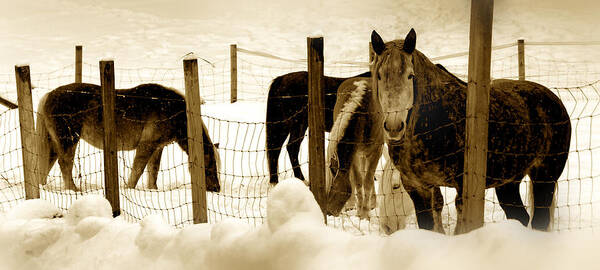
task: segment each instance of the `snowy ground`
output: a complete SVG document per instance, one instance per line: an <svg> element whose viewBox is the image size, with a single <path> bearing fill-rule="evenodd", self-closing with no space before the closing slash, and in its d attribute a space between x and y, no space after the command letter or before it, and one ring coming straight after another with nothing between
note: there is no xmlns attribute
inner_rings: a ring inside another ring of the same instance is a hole
<svg viewBox="0 0 600 270"><path fill-rule="evenodd" d="M318 206L308 188L299 182L290 180L280 183L271 193L267 206L268 217L264 225L254 227L231 220L216 224L193 225L177 230L166 224L160 216L150 215L140 223L134 224L111 218L110 206L101 196L85 197L75 203L64 218L52 218L60 211L45 201L29 201L2 218L0 225L0 256L4 269L245 269L482 269L568 269L574 266L592 270L596 265L595 252L599 237L581 233L551 234L530 231L515 222L489 224L474 232L454 237L421 230L403 230L385 238L377 236L356 236L325 226Z"/></svg>
<svg viewBox="0 0 600 270"><path fill-rule="evenodd" d="M208 195L210 223L236 218L216 225L191 225L191 207L187 158L173 145L163 155L158 192L144 189L141 182L137 190L122 189L123 216L117 219L93 218L75 225L67 219L23 220L14 215L48 215L49 206L37 205L21 206L23 194L18 116L15 110L0 112L1 151L0 158L0 232L0 253L7 268L39 268L58 269L105 268L109 269L163 267L189 269L202 267L222 269L259 267L276 269L289 265L298 268L414 268L453 267L505 269L509 267L562 269L576 264L591 267L590 251L597 236L589 237L588 231L597 229L600 223L600 168L596 160L600 151L598 104L600 100L600 85L591 83L600 80L600 45L570 46L532 45L526 47L527 77L552 88L564 101L573 119L574 133L568 167L561 178L554 230L575 232L556 234L532 233L506 220L491 191L486 196L486 222L494 222L471 234L454 238L415 230L414 215L408 217L409 229L386 239L376 235L354 236L379 232L379 219L375 217L369 222L356 219L351 210L344 219L329 219L330 228L321 226L311 214L302 214L277 232L271 222L287 218L271 214L269 205L295 199L305 202L285 209L291 218L297 212L309 212L313 204L298 187L287 187L299 195L267 200L275 192L267 190L267 170L264 152L264 98L271 79L284 73L306 69L304 63L280 61L238 52L240 102L229 105L229 44L237 43L239 48L265 52L291 59L305 59L307 36L319 32L325 36L326 75L348 76L365 71L365 66L334 64L338 61L365 62L370 31L376 29L386 40L402 38L412 26L418 33L417 48L432 58L468 50L469 0L287 1L265 0L240 3L233 0L218 1L116 0L50 0L41 2L0 0L0 29L0 95L15 100L14 64L29 63L31 67L35 107L40 96L53 88L73 81L74 44L84 45L84 81L98 83L98 60L107 56L115 59L117 87L128 87L144 82L157 82L183 90L182 57L191 51L200 57L201 94L209 103L201 108L213 139L221 144L223 193ZM568 1L506 0L496 1L493 44L497 45L515 42L520 37L528 42L600 41L599 5L583 0ZM102 194L102 153L82 143L79 149L75 167L76 182L88 193ZM84 194L62 191L59 172L56 167L42 196L64 212ZM492 75L496 78L517 76L516 46L493 52ZM445 188L444 224L449 232L455 222L454 190ZM459 76L466 74L466 56L439 60ZM121 175L127 175L134 154L120 153ZM290 166L284 150L280 159L282 175L290 176ZM300 154L306 176L307 171L306 141ZM522 193L525 198L527 186L523 184ZM175 230L165 223L184 228ZM349 232L332 229L331 225Z"/></svg>

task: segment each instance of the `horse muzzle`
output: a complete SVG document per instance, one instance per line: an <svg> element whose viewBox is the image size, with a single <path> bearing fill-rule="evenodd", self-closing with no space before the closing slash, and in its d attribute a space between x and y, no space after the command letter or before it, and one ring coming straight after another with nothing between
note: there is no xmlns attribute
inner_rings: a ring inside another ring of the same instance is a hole
<svg viewBox="0 0 600 270"><path fill-rule="evenodd" d="M400 140L403 136L405 131L405 123L402 121L398 121L397 123L393 124L389 123L389 121L385 121L384 124L384 129L387 135L389 140L396 141Z"/></svg>

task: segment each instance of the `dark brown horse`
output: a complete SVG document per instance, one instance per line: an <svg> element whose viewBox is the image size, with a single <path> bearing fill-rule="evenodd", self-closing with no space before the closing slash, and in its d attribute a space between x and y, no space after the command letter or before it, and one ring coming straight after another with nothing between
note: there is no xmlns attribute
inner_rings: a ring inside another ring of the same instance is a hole
<svg viewBox="0 0 600 270"><path fill-rule="evenodd" d="M134 188L147 164L149 180L148 188L157 188L156 184L163 147L170 143L175 142L188 154L187 118L185 98L175 90L156 84L143 84L133 88L116 90L115 113L117 144L118 150L136 150L132 170L127 183L128 187ZM78 190L72 178L73 159L78 142L82 139L97 148L102 149L104 136L101 89L97 84L74 83L59 87L49 92L40 100L36 127L37 139L37 171L38 183L45 184L48 174L54 163L58 160L66 189ZM220 190L218 175L219 155L215 145L214 146L203 123L204 160L207 190L216 192Z"/></svg>
<svg viewBox="0 0 600 270"><path fill-rule="evenodd" d="M416 33L412 29L404 40L397 40L385 43L374 30L371 39L375 54L373 73L373 87L377 94L385 116L384 128L391 158L401 174L403 184L414 202L419 228L433 229L440 217L443 201L439 186L455 187L458 194L455 201L457 212L461 213L464 166L466 103L467 85L448 72L436 66L423 54L415 49ZM486 187L495 189L500 205L509 219L515 219L527 226L530 220L519 193L519 183L527 175L532 179L533 209L531 225L534 229L547 230L551 217L551 207L557 182L565 166L570 146L571 129L570 118L561 100L546 87L532 82L501 79L491 83Z"/></svg>
<svg viewBox="0 0 600 270"><path fill-rule="evenodd" d="M270 86L267 103L266 122L266 147L268 164L270 176L270 183L275 184L278 182L278 159L285 140L289 137L287 148L288 153L295 177L302 180L305 180L301 170L298 157L301 144L308 126L308 73L304 71L289 73L278 77L274 79ZM329 132L333 124L333 110L336 100L336 92L341 83L348 78L338 78L324 76L325 104L325 130ZM357 77L370 77L370 71L356 76Z"/></svg>
<svg viewBox="0 0 600 270"><path fill-rule="evenodd" d="M383 116L381 107L372 90L370 78L353 78L345 81L339 86L334 112L335 121L331 130L327 152L327 163L329 167L327 186L332 188L328 190L327 213L332 215L337 216L353 193L356 197L356 206L359 218L368 218L371 207L375 205L374 176L379 159L381 157L384 140L383 125Z"/></svg>

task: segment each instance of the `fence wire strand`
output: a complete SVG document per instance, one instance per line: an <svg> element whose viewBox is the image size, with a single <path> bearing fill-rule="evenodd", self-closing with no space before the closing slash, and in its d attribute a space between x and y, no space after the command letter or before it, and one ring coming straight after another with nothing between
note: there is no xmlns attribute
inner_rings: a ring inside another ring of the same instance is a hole
<svg viewBox="0 0 600 270"><path fill-rule="evenodd" d="M200 62L199 68L201 96L207 102L202 107L202 118L207 127L212 141L219 144L221 193L207 192L208 217L210 224L229 218L236 218L254 225L262 224L266 217L266 202L269 191L269 173L266 156L265 106L270 85L274 78L292 72L307 70L305 59L290 59L238 48L238 103L229 104L229 58L211 64ZM526 42L526 78L549 87L564 103L571 119L572 135L567 165L558 182L553 231L597 229L600 222L600 187L595 183L600 177L600 166L594 163L594 157L600 154L600 142L595 134L600 134L598 119L600 115L600 68L597 63L577 60L557 60L549 46L555 49L562 46ZM126 220L136 222L151 214L160 214L174 226L181 227L192 223L191 189L187 155L173 142L164 148L158 174L158 189L147 189L148 178L146 172L142 175L135 189L125 187L134 159L134 151L119 152L118 156L122 214ZM396 189L382 179L399 179L399 172L385 165L386 157L381 157L376 172L376 197L379 204L367 220L358 218L356 209L349 209L336 218L329 217L329 225L360 234L388 232L405 227L416 228L416 220L408 194L401 189ZM86 194L103 194L104 185L103 158L102 151L81 140L75 151L73 178L80 191L65 190L59 167L54 166L40 192L41 198L50 200L65 212L76 199ZM17 110L3 109L0 115L0 129L3 146L0 153L0 211L7 211L24 199L20 134ZM184 92L183 68L116 68L115 72L117 89L128 88L144 83L158 83ZM37 104L42 95L57 87L74 81L74 66L70 65L48 73L32 73L35 118L37 118ZM492 57L492 77L517 79L519 71L516 42L495 48ZM340 77L354 76L368 70L367 62L325 62L325 75ZM455 189L441 188L444 199L443 221L447 232L456 224ZM494 191L488 188L485 193L485 222L498 222L506 219ZM467 65L465 54L454 54L448 57L433 58L460 78L466 79ZM294 175L286 147L290 142L286 140L280 147L278 176L281 180ZM16 100L14 74L0 74L0 96L10 100ZM305 134L291 142L301 141L299 165L306 176L308 171L308 141ZM83 63L83 82L99 84L98 64ZM528 177L520 185L520 192L526 207L530 207ZM278 121L282 123L299 116L299 111ZM523 123L495 122L504 125L523 125ZM301 98L306 96L281 96L280 99ZM531 125L558 125L561 123L532 123ZM460 119L447 125L462 124L466 119ZM461 154L465 149L456 149L451 155ZM588 44L586 48L597 48L597 44ZM505 155L519 155L519 153L494 153ZM331 114L331 108L326 107L324 112ZM301 106L303 112L308 107ZM392 226L386 229L381 225ZM579 44L562 44L568 46Z"/></svg>

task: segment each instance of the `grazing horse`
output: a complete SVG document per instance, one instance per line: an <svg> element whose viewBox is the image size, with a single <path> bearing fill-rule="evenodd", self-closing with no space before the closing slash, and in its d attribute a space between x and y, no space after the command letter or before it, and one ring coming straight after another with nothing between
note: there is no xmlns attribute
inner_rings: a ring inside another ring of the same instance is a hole
<svg viewBox="0 0 600 270"><path fill-rule="evenodd" d="M278 181L278 159L284 142L289 135L288 145L286 146L295 177L302 180L305 180L301 170L298 157L301 144L308 126L308 73L305 71L289 73L278 77L274 79L270 86L267 103L266 122L266 139L267 157L270 176L270 183L275 185ZM333 110L336 100L336 95L339 85L348 78L339 78L324 76L325 108L325 131L329 132L333 124ZM356 76L359 77L370 77L370 71Z"/></svg>
<svg viewBox="0 0 600 270"><path fill-rule="evenodd" d="M434 223L440 222L443 202L439 186L453 187L457 190L456 207L460 218L462 208L465 138L467 84L441 68L435 66L426 56L416 49L416 33L412 29L404 40L397 40L385 43L374 30L370 38L375 52L373 71L373 88L380 102L385 116L384 127L390 157L401 174L403 184L413 201L417 215L419 228L434 229ZM531 222L519 193L519 183L527 175L531 178L533 197L533 209L531 225L536 230L547 230L551 219L551 207L557 182L565 166L570 146L571 128L570 118L561 100L546 87L533 82L499 79L491 82L489 118L486 187L495 189L500 205L509 219L516 219L526 226ZM462 225L459 220L457 232Z"/></svg>
<svg viewBox="0 0 600 270"><path fill-rule="evenodd" d="M370 207L375 203L374 190L374 173L382 153L384 140L383 127L383 115L379 103L373 95L370 85L370 78L353 78L345 81L340 85L334 109L334 114L335 121L331 130L327 152L327 158L332 179L327 201L327 213L334 216L338 215L354 191L356 195L357 210L359 218L368 218Z"/></svg>
<svg viewBox="0 0 600 270"><path fill-rule="evenodd" d="M148 188L157 189L156 183L163 147L174 141L188 154L187 118L185 98L175 90L156 84L143 84L133 88L116 90L115 111L117 150L136 150L133 166L127 184L128 188L134 188L147 164L149 180ZM37 137L37 171L38 183L45 184L49 172L54 164L58 160L66 189L77 190L72 178L72 171L76 146L81 138L93 146L102 149L104 134L101 89L98 85L82 83L73 83L56 88L43 96L39 104L36 129ZM218 167L220 162L218 151L213 144L203 123L204 164L207 190L215 192L219 191Z"/></svg>

